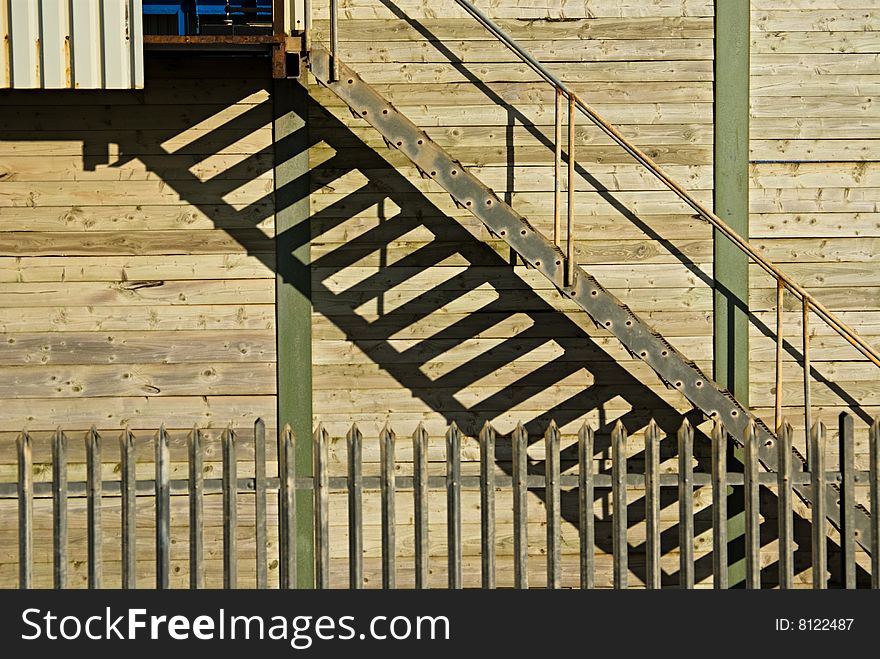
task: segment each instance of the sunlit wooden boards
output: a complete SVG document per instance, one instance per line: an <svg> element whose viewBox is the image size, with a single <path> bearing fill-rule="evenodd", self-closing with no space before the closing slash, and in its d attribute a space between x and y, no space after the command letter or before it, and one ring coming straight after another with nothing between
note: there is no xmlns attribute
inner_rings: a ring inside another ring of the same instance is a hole
<svg viewBox="0 0 880 659"><path fill-rule="evenodd" d="M314 413L335 439L343 437L352 421L364 431L364 472L377 470L376 436L387 419L397 432L398 458L411 457L411 432L423 421L437 449L431 460L440 462L444 425L454 419L472 438L487 418L506 434L521 420L536 438L552 417L561 425L565 447L585 420L605 436L618 417L638 431L652 413L667 420L690 407L608 333L567 302L544 278L511 259L510 249L415 168L326 90L312 83L311 138L313 297ZM359 0L340 3L340 48L345 62L548 236L553 232L554 93L452 2L394 4ZM504 2L488 9L512 35L704 200L712 200L712 2L661 2ZM579 120L575 133L576 156L582 167L575 180L577 257L608 287L707 370L712 362L712 240L710 230L596 129ZM463 494L464 584L479 583L478 500ZM365 500L366 587L376 586L377 508ZM430 528L431 579L445 577L445 516L438 510ZM544 532L536 524L546 514L537 497L529 498L536 525L530 533L530 568L538 585ZM411 528L399 528L399 584L412 584ZM510 520L499 522L499 575L512 567ZM347 558L331 554L331 585L346 585ZM577 579L576 558L563 552L563 584ZM344 466L344 442L334 439L330 463ZM397 514L413 515L409 493L400 493ZM464 470L476 467L472 441L465 441ZM605 556L596 582L610 584L611 565ZM498 452L498 473L509 473L509 458ZM563 536L576 547L575 526L564 524ZM331 515L344 515L344 500L331 501ZM316 20L317 39L326 39L327 21ZM499 451L508 450L509 438L498 439ZM343 543L345 529L330 527ZM319 20L327 3L315 4ZM510 491L497 494L506 507Z"/></svg>
<svg viewBox="0 0 880 659"><path fill-rule="evenodd" d="M141 92L5 92L0 95L0 239L0 375L5 403L0 415L5 430L47 431L62 425L75 443L92 423L113 444L125 425L147 440L163 421L169 429L189 429L196 423L207 428L248 427L261 415L274 430L275 388L275 284L272 113L268 76L250 60L153 59L146 63L147 88Z"/></svg>
<svg viewBox="0 0 880 659"><path fill-rule="evenodd" d="M876 111L880 74L877 45L880 40L880 16L875 2L857 0L842 3L829 0L753 0L751 16L751 215L753 241L831 309L840 314L875 347L880 341L880 290L874 282L880 244L876 238L880 229L880 114ZM880 371L868 367L843 339L830 334L814 315L811 319L814 415L821 414L835 433L834 415L843 408L856 411L856 424L863 424L871 410ZM786 300L784 334L792 349L784 351L783 407L802 405L804 397L801 367L802 329L795 300ZM761 315L761 323L775 334L775 294L770 278L753 269L751 302ZM775 386L762 375L752 386L753 404L768 418L772 418ZM773 361L760 326L753 325L752 358L763 372Z"/></svg>

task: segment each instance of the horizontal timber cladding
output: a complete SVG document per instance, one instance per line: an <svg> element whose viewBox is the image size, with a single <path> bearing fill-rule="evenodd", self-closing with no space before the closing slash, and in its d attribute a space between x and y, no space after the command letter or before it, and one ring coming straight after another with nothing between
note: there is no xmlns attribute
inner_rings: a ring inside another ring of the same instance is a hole
<svg viewBox="0 0 880 659"><path fill-rule="evenodd" d="M877 46L880 41L880 14L876 3L869 0L751 0L751 75L750 182L751 232L754 243L828 307L838 313L873 346L880 344L880 289L877 284L880 225L880 126L876 109L880 80ZM857 427L867 422L876 399L880 370L867 364L842 338L826 333L820 320L810 315L813 418L830 419L841 410L852 410ZM802 326L800 305L788 295L784 301L782 401L783 413L795 419L795 407L804 403ZM772 280L754 268L751 273L751 300L756 316L752 325L752 364L762 374L773 368L774 354L768 348L768 337L776 337L776 294ZM756 373L752 378L751 403L768 421L774 418L775 383ZM858 460L864 460L866 447L857 444ZM795 435L796 446L805 442L803 431Z"/></svg>
<svg viewBox="0 0 880 659"><path fill-rule="evenodd" d="M212 431L231 423L247 425L261 415L274 430L276 381L274 216L271 79L263 62L245 58L178 60L152 56L147 59L144 91L0 92L0 392L2 425L20 426L38 434L63 425L77 442L93 423L114 442L126 425L146 439L164 422L170 428L191 428L195 423Z"/></svg>
<svg viewBox="0 0 880 659"><path fill-rule="evenodd" d="M506 434L520 421L536 434L554 417L568 443L586 418L606 434L618 417L634 432L643 428L650 415L671 417L691 407L559 293L538 273L512 261L509 248L395 150L387 148L380 134L353 116L337 97L312 80L310 118L312 205L314 413L337 439L357 420L366 437L376 437L388 418L404 445L420 420L433 433L453 420L472 438L487 418ZM430 3L355 0L340 3L340 58L543 233L552 235L554 187L554 92L451 0ZM707 202L711 201L713 2L537 2L522 0L484 8L525 47ZM603 283L702 366L712 363L712 233L689 210L582 117L575 126L577 259ZM479 580L479 563L469 528L480 518L471 500L464 505L464 583ZM328 39L327 2L314 2L316 42ZM380 459L364 440L365 474ZM510 463L499 462L500 473L510 473Z"/></svg>

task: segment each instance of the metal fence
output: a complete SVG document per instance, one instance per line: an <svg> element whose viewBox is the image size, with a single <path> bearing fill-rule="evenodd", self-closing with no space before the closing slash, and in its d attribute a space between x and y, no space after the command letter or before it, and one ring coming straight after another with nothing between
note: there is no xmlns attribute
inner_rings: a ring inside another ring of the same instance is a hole
<svg viewBox="0 0 880 659"><path fill-rule="evenodd" d="M626 428L618 421L610 434L611 470L595 469L596 433L586 424L578 432L576 444L560 450L561 430L552 421L541 439L529 436L522 424L504 438L487 423L478 435L479 475L462 474L462 433L454 422L445 433L446 463L443 475L428 475L428 433L421 423L412 436L411 475L399 475L395 449L399 439L388 424L379 434L379 476L363 475L363 436L355 425L346 433L346 476L331 476L327 451L332 437L320 423L311 438L311 476L298 475L296 439L288 426L277 435L277 476L267 477L266 427L261 419L254 423L252 477L239 478L238 436L231 428L222 432L222 478L206 478L203 432L195 428L186 439L188 478L171 479L168 432L161 428L153 441L155 478L137 479L134 434L125 430L119 440L118 480L105 480L102 475L102 439L93 428L85 437L86 481L68 482L68 437L59 429L52 440L52 480L35 484L31 437L25 432L18 438L18 482L0 484L0 498L18 498L19 587L33 587L34 498L51 498L53 587L68 588L68 505L71 497L86 498L88 588L102 588L102 504L120 498L121 585L135 588L137 565L137 497L155 497L155 587L169 588L172 494L188 497L189 587L204 588L204 496L222 493L223 586L231 589L238 585L237 529L241 495L253 495L256 587L267 588L268 506L270 492L277 497L277 549L280 588L297 587L299 532L312 526L313 551L306 557L317 588L330 587L330 492L346 492L349 588L364 585L364 491L378 491L381 501L381 587L396 588L398 566L395 501L411 495L415 588L429 586L429 491L445 491L447 587L462 588L462 491L479 492L479 566L481 587L496 588L496 497L509 489L512 498L513 530L513 586L529 588L529 496L542 497L546 514L546 586L557 589L561 583L561 496L577 497L577 518L567 520L578 528L579 587L595 588L596 546L594 504L598 497L609 497L614 588L628 588L630 575L628 534L631 491L642 491L645 528L643 581L647 588L661 588L661 492L677 494L678 588L695 586L694 488L711 487L712 583L716 589L729 587L729 492L742 492L744 528L745 587L762 587L762 550L760 489L773 494L777 516L778 587L793 587L796 550L793 529L797 518L811 523L809 558L813 589L829 585L827 505L839 499L843 522L831 532L840 547L837 585L856 588L858 570L869 571L871 587L880 587L880 525L871 517L871 538L858 537L853 523L857 487L867 487L872 511L880 504L880 423L875 421L869 431L870 470L856 470L852 418L841 414L839 468L830 471L826 465L826 428L820 421L812 427L808 465L792 447L793 430L786 422L777 433L778 472L762 471L754 426L741 439L729 437L719 423L711 430L709 467L695 469L694 428L686 419L674 437L665 438L653 419L645 430L642 474L628 467ZM676 442L678 472L660 471L660 448ZM526 454L532 440L544 441L544 465L536 465ZM511 459L507 474L496 474L496 454L505 442ZM800 491L814 501L805 520L793 509ZM311 520L298 520L297 493L305 493ZM742 446L742 462L729 459L731 446ZM561 467L561 455L571 458L577 454L566 474Z"/></svg>

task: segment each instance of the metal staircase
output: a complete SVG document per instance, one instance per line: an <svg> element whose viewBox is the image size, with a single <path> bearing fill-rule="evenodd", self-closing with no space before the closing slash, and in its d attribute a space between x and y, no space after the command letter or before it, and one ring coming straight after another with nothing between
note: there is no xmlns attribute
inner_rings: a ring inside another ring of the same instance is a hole
<svg viewBox="0 0 880 659"><path fill-rule="evenodd" d="M568 203L568 240L565 251L560 246L559 187L561 156L561 103L567 97L569 109L569 130L571 135L575 107L697 212L777 280L779 305L786 290L802 301L805 319L811 311L827 323L866 357L880 367L880 354L809 294L673 180L661 168L520 47L466 0L455 1L557 89L555 231L552 239L534 228L525 217L520 215L334 55L338 51L335 15L331 1L331 29L330 50L313 42L308 53L310 69L316 80L337 95L354 113L376 129L390 147L401 151L422 173L448 191L457 205L475 215L493 234L506 242L528 265L541 272L562 293L590 315L596 324L612 333L630 353L646 362L668 386L675 388L710 419L721 424L740 446L753 431L756 435L760 461L767 470L776 471L779 458L776 436L768 427L675 348L575 262L571 228L573 203ZM861 546L870 549L871 519L866 510L858 508L854 519L844 520ZM826 516L840 529L842 521L839 489L830 483L824 492ZM810 430L808 335L805 322L805 386L808 434ZM777 340L777 425L779 421L781 382L779 372L782 344L781 330ZM793 489L808 504L812 496L808 486L795 484ZM567 165L572 176L574 156L570 151ZM796 457L805 465L806 460L795 450Z"/></svg>

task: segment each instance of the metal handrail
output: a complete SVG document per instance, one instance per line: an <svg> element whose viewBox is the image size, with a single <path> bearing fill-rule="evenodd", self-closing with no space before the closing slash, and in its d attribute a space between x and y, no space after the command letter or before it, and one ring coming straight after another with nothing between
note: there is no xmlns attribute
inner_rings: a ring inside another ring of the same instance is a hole
<svg viewBox="0 0 880 659"><path fill-rule="evenodd" d="M782 401L783 303L785 290L789 290L801 301L804 410L808 462L810 457L810 434L812 426L811 379L809 316L812 311L876 366L880 368L880 353L857 334L855 330L836 316L826 307L761 253L731 227L682 187L649 156L629 140L563 82L519 45L490 18L468 0L454 0L461 7L555 89L554 199L553 242L559 249L561 240L561 197L560 180L562 160L562 96L568 96L568 129L566 246L564 277L566 286L572 285L575 275L574 224L575 106L619 146L663 184L776 280L776 300L775 427L778 431L782 422ZM338 80L338 0L329 0L330 33L330 82Z"/></svg>
<svg viewBox="0 0 880 659"><path fill-rule="evenodd" d="M454 0L545 80L570 98L580 110L599 128L687 204L749 256L768 273L781 282L818 315L876 365L880 368L880 353L858 336L855 330L838 318L795 281L783 272L719 217L707 208L669 175L648 155L624 136L570 88L520 46L485 14L468 0Z"/></svg>
<svg viewBox="0 0 880 659"><path fill-rule="evenodd" d="M567 277L570 282L574 272L574 253L572 234L572 177L574 157L574 119L572 110L575 105L603 132L689 206L776 280L777 289L776 418L776 428L781 423L782 389L782 302L785 289L789 290L801 301L804 368L804 412L808 436L811 428L809 315L811 310L876 366L880 367L880 352L859 336L854 329L844 322L754 247L723 220L682 187L647 154L630 141L563 82L526 51L491 19L468 0L454 0L459 5L547 82L556 88L556 103L554 211L554 241L558 246L560 233L559 206L559 173L561 161L561 94L569 98L568 155L568 194Z"/></svg>

